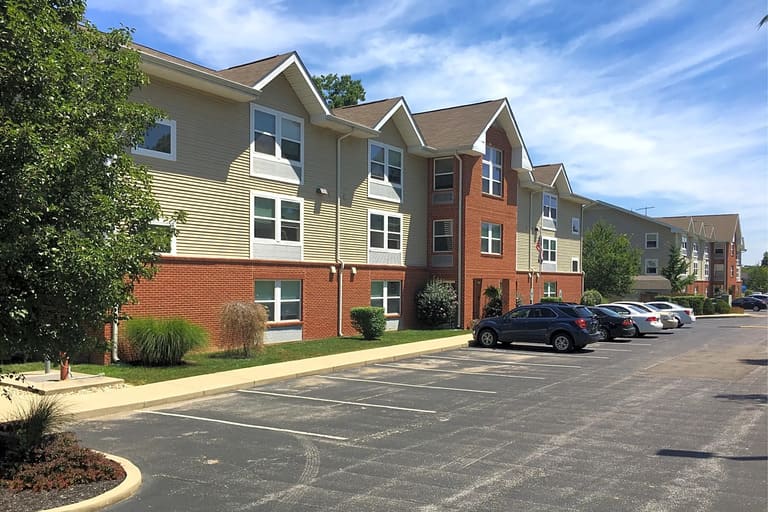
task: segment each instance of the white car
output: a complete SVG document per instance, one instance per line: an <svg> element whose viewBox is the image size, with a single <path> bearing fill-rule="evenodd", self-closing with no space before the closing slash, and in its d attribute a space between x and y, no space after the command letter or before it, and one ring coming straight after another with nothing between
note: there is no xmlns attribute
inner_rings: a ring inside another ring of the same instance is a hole
<svg viewBox="0 0 768 512"><path fill-rule="evenodd" d="M661 310L668 311L676 315L680 322L679 327L685 324L691 324L696 321L696 317L692 308L688 308L674 303L663 301L652 301L646 303Z"/></svg>
<svg viewBox="0 0 768 512"><path fill-rule="evenodd" d="M663 329L672 329L680 326L679 319L670 312L665 312L660 309L641 302L629 301L615 301L616 304L626 304L645 312L656 313L662 323Z"/></svg>
<svg viewBox="0 0 768 512"><path fill-rule="evenodd" d="M657 313L650 313L634 307L628 304L609 303L611 304L600 304L599 307L610 309L620 314L631 318L635 327L635 336L639 337L646 334L659 332L663 330L663 325Z"/></svg>

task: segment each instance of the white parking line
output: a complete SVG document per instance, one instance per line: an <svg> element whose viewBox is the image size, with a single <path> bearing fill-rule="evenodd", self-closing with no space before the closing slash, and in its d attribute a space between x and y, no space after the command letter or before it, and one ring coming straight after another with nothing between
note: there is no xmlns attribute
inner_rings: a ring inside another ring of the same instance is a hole
<svg viewBox="0 0 768 512"><path fill-rule="evenodd" d="M344 441L349 438L322 434L295 430L279 428L235 422L210 418L171 413L156 411L151 411L147 410L142 412L146 414L150 414L174 417L209 422L254 429L281 432L328 439Z"/></svg>
<svg viewBox="0 0 768 512"><path fill-rule="evenodd" d="M474 362L483 362L493 364L515 365L548 367L571 368L578 369L583 366L573 365L545 364L546 363L531 363L511 361L503 361L480 359L458 357L436 356L421 356L422 359L439 359Z"/></svg>
<svg viewBox="0 0 768 512"><path fill-rule="evenodd" d="M547 354L536 351L530 352L525 352L521 349L524 347L517 345L515 349L502 352L491 352L487 349L476 349L470 348L460 349L460 351L489 353L493 353L496 355L509 355L511 356L524 354L529 357L545 357L568 358L611 359L608 357L590 355L556 354Z"/></svg>
<svg viewBox="0 0 768 512"><path fill-rule="evenodd" d="M418 388L453 391L475 393L492 394L496 394L496 391L478 390L459 388L435 386L409 384L371 379L351 378L328 376L320 376L328 379L349 381L360 382L364 382L397 386Z"/></svg>
<svg viewBox="0 0 768 512"><path fill-rule="evenodd" d="M537 380L544 380L544 377L522 376L480 372L469 372L445 370L421 368L415 368L401 365L385 364L376 364L375 366L410 370L415 371L422 371L457 374L480 376L492 376L508 378L530 379Z"/></svg>
<svg viewBox="0 0 768 512"><path fill-rule="evenodd" d="M411 408L407 408L359 402L342 401L296 395L275 393L269 392L250 390L238 390L239 392L272 396L299 399L340 404L351 405L363 407L379 408L424 413L434 414L438 411L432 410L427 410Z"/></svg>
<svg viewBox="0 0 768 512"><path fill-rule="evenodd" d="M603 351L622 352L632 352L632 350L624 349L620 349L606 348L600 347L596 350Z"/></svg>

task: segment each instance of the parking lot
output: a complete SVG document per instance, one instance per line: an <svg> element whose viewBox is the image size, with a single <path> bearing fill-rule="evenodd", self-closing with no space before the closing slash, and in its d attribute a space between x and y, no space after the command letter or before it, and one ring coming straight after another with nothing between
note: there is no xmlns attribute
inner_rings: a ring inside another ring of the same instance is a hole
<svg viewBox="0 0 768 512"><path fill-rule="evenodd" d="M81 423L74 428L85 445L128 458L142 470L143 484L137 495L108 509L116 511L160 510L379 511L495 511L628 510L765 511L767 506L768 444L768 328L765 314L749 318L703 319L689 327L629 341L596 344L573 354L556 354L547 346L525 345L487 349L474 347L334 373L290 380L173 406Z"/></svg>

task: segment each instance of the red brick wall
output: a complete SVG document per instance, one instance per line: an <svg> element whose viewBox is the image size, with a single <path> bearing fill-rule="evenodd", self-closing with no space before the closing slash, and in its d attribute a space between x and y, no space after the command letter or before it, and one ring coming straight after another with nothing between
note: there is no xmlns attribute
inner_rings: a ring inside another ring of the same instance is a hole
<svg viewBox="0 0 768 512"><path fill-rule="evenodd" d="M523 298L523 304L529 303L530 295L531 279L533 282L533 289L534 293L533 302L539 302L543 299L544 283L553 281L557 283L558 294L562 289L562 300L566 302L579 302L583 293L583 274L562 273L546 272L542 273L537 277L535 272L530 279L527 272L519 272L517 275L517 293Z"/></svg>
<svg viewBox="0 0 768 512"><path fill-rule="evenodd" d="M428 276L427 269L362 265L356 265L356 275L352 275L350 264L335 274L330 272L331 263L286 262L173 257L164 257L157 275L153 280L140 283L136 289L137 304L124 306L123 312L133 317L183 317L205 328L210 337L210 350L220 348L219 312L222 305L231 301L254 301L254 281L260 279L286 280L295 279L302 280L302 319L303 339L307 340L335 336L338 331L338 280L343 278L343 335L357 335L351 326L350 311L352 307L370 305L370 280L403 280L401 328L412 328L417 325L414 301L416 291L422 287ZM135 360L136 356L121 336L119 358L126 360Z"/></svg>

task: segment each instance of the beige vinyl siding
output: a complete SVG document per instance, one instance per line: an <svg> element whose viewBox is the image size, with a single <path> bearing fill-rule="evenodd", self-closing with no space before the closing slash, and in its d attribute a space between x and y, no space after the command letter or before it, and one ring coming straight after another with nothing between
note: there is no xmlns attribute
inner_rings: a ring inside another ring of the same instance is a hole
<svg viewBox="0 0 768 512"><path fill-rule="evenodd" d="M531 203L531 191L524 189L518 189L518 221L516 241L516 269L520 271L525 271L538 268L538 255L535 249L535 241L532 228L531 223L535 226L541 216L540 205L533 213L532 218L529 218L529 210ZM534 198L533 201L535 205L537 193L533 193Z"/></svg>
<svg viewBox="0 0 768 512"><path fill-rule="evenodd" d="M579 259L579 268L581 268L580 244L580 235L572 233L572 226L571 221L573 217L579 217L581 214L581 207L579 203L569 201L561 196L558 199L558 217L557 238L558 242L557 255L557 272L571 272L571 262L573 258Z"/></svg>

